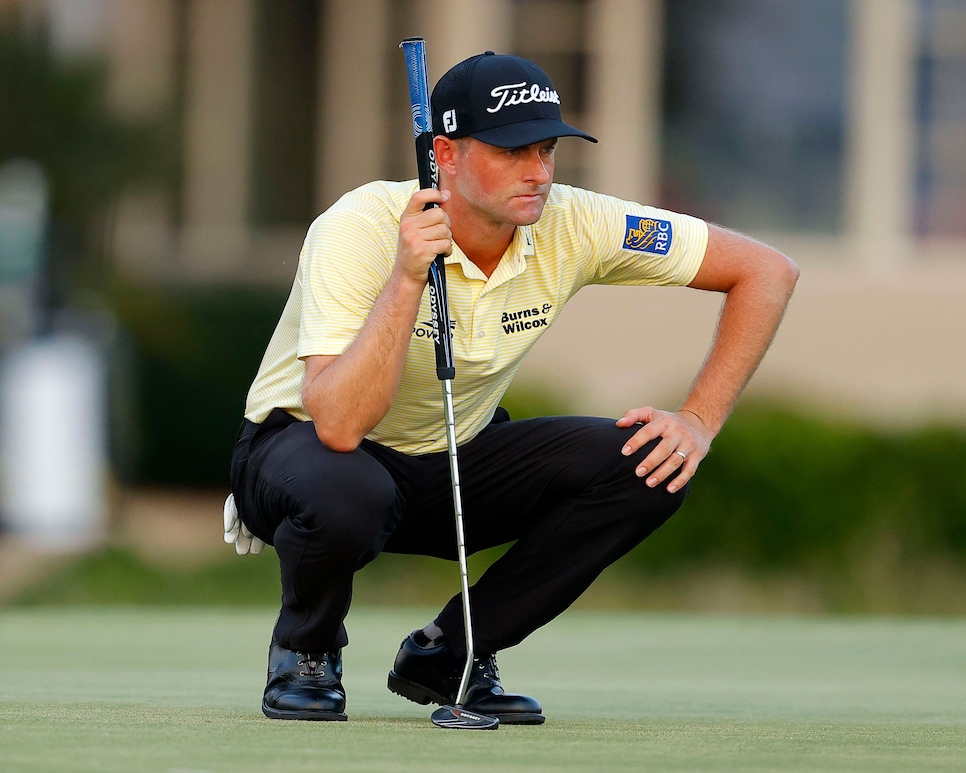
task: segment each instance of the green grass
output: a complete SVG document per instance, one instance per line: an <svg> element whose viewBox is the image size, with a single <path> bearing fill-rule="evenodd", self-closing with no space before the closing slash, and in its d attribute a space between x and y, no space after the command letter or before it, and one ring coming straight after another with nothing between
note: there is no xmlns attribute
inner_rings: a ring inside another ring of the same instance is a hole
<svg viewBox="0 0 966 773"><path fill-rule="evenodd" d="M571 612L499 658L506 686L539 696L549 719L543 727L504 727L492 733L441 731L430 724L428 710L388 693L384 680L401 637L430 618L428 609L354 608L348 622L352 644L345 652L348 723L271 722L258 711L274 609L62 608L0 610L0 769L14 771L403 771L624 771L962 771L966 760L966 620L956 619L750 617Z"/></svg>

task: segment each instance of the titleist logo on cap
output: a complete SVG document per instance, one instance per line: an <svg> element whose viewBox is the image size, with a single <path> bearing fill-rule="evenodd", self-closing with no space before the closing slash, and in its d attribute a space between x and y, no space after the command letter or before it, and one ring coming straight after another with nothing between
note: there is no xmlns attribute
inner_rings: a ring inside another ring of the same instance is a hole
<svg viewBox="0 0 966 773"><path fill-rule="evenodd" d="M522 147L553 138L575 136L594 142L594 138L564 122L561 115L561 100L549 76L535 62L511 55L499 55L488 51L455 64L437 83L431 98L434 134L454 138L470 137L493 146L505 148Z"/></svg>
<svg viewBox="0 0 966 773"><path fill-rule="evenodd" d="M498 100L496 106L485 108L490 113L498 113L503 107L540 102L551 103L559 105L560 101L558 93L554 90L535 83L528 86L526 82L501 85L491 89L490 95Z"/></svg>

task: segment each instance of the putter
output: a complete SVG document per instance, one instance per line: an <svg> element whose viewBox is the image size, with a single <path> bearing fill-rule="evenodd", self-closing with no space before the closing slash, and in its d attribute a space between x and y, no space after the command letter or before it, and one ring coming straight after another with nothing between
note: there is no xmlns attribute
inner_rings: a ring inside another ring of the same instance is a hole
<svg viewBox="0 0 966 773"><path fill-rule="evenodd" d="M455 704L442 706L431 714L433 723L439 727L449 729L496 729L499 725L499 718L468 711L463 708L473 667L474 647L458 464L452 381L455 376L455 370L445 277L444 255L437 255L429 270L429 290L437 375L442 384L447 443L452 484L466 647L466 660ZM410 37L400 43L406 59L420 188L436 187L436 168L433 146L432 122L426 64L425 41L420 37Z"/></svg>

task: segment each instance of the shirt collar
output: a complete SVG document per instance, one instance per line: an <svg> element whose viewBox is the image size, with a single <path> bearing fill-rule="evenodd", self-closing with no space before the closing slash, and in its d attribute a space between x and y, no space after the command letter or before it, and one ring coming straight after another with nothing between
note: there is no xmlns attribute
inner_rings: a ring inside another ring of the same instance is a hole
<svg viewBox="0 0 966 773"><path fill-rule="evenodd" d="M492 275L488 278L463 252L454 242L452 254L445 259L446 264L457 263L461 266L464 276L469 279L476 279L486 282L486 290L491 289L523 273L527 265L527 258L535 255L533 231L531 224L517 227L511 242Z"/></svg>

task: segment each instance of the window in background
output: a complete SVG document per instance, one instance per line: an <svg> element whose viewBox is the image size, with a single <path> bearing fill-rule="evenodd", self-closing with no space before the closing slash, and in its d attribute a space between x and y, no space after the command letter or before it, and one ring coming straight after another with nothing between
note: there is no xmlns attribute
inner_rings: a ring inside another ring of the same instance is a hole
<svg viewBox="0 0 966 773"><path fill-rule="evenodd" d="M587 62L585 38L588 22L588 0L516 0L514 4L512 27L512 51L517 55L534 61L547 72L561 96L561 109L563 120L580 128L585 127ZM584 185L583 160L584 143L571 140L557 156L555 181L572 185Z"/></svg>
<svg viewBox="0 0 966 773"><path fill-rule="evenodd" d="M665 2L665 82L662 148L661 205L741 229L779 229L797 231L836 231L843 222L843 152L845 128L846 50L848 20L846 0L730 0L677 0Z"/></svg>
<svg viewBox="0 0 966 773"><path fill-rule="evenodd" d="M918 39L916 124L917 128L916 171L916 230L919 235L942 236L966 236L966 3L961 0L918 0Z"/></svg>
<svg viewBox="0 0 966 773"><path fill-rule="evenodd" d="M253 85L253 163L249 222L258 226L304 224L314 216L314 184L315 122L317 99L317 46L319 23L319 3L315 0L258 0L255 15L255 39Z"/></svg>
<svg viewBox="0 0 966 773"><path fill-rule="evenodd" d="M391 180L405 180L416 179L417 174L408 80L402 52L390 48L406 37L421 34L418 30L414 31L414 19L418 19L418 11L414 0L394 0L387 6L388 20L386 27L390 32L387 43L390 50L383 61L384 77L388 85L386 94L387 106L384 122L385 147L389 148L385 159L386 167L385 178ZM426 51L430 72L428 80L430 91L435 86L436 78L443 73L432 70L436 55L434 49ZM428 42L427 48L432 49Z"/></svg>

